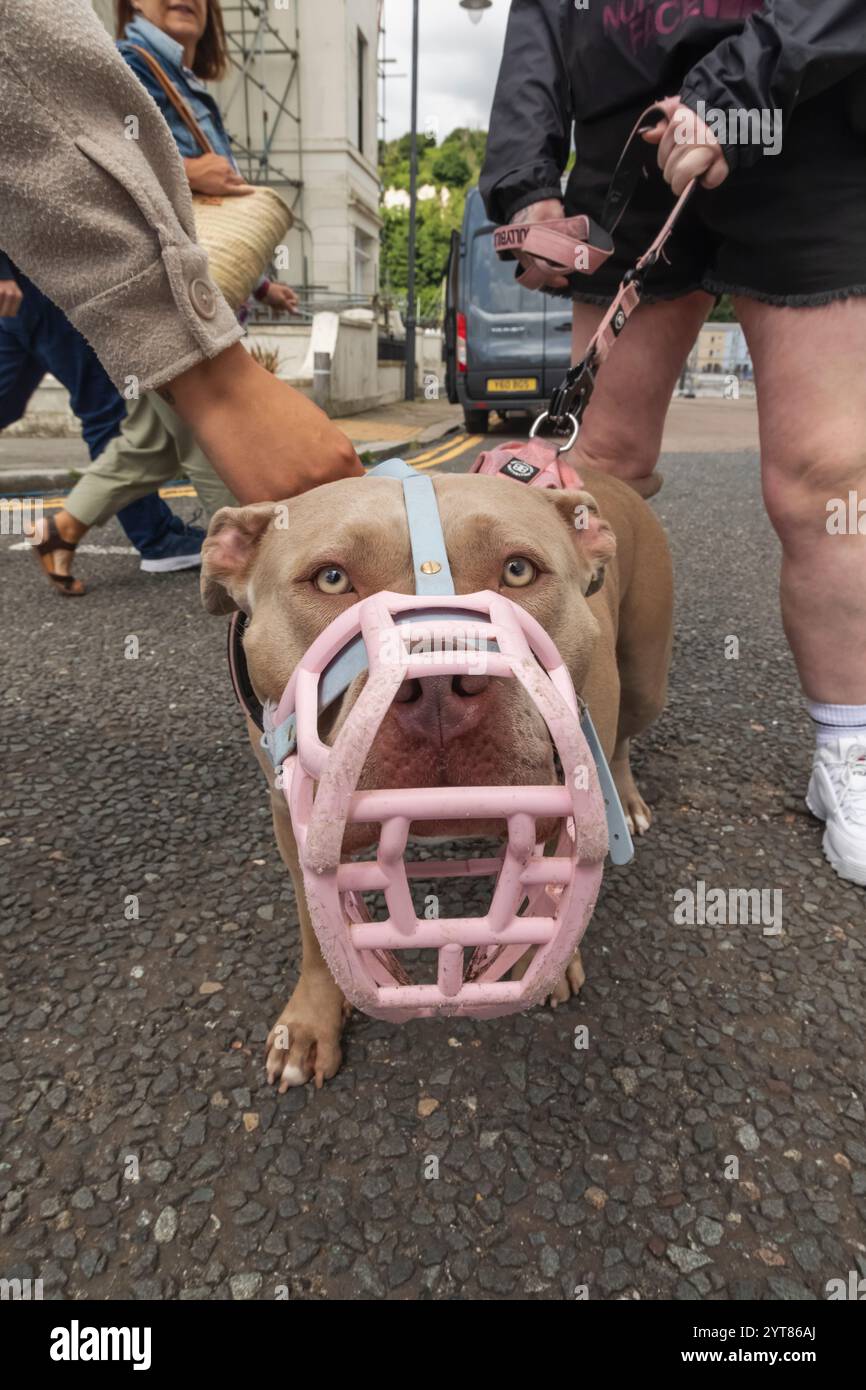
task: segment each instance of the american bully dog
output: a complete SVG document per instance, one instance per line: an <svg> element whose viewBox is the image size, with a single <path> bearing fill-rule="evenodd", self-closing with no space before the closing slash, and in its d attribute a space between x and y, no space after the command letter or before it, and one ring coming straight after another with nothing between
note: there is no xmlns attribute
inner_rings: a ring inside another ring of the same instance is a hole
<svg viewBox="0 0 866 1390"><path fill-rule="evenodd" d="M651 508L623 482L589 468L582 473L585 491L532 489L498 476L445 474L433 478L456 592L500 591L527 609L552 636L589 708L633 832L644 834L652 816L631 776L629 741L648 726L664 707L671 644L672 574L666 538ZM278 701L295 665L313 641L344 608L379 590L414 593L409 533L400 481L383 477L333 482L278 505L262 503L217 511L203 549L202 590L205 607L215 614L241 609L249 616L244 651L253 688L261 701ZM441 677L405 682L380 727L359 784L362 788L555 783L557 777L554 751L543 719L516 680ZM293 881L302 936L302 975L267 1040L267 1072L281 1092L314 1079L317 1087L336 1073L341 1061L341 1035L348 1008L325 963L309 918L290 815L252 722L249 737L269 782L277 844ZM322 739L331 743L365 683L361 675L322 717ZM577 952L551 999L560 1003L579 990L585 976ZM347 833L344 852L359 852L375 840L372 829L354 825ZM424 823L425 836L460 838L460 824ZM594 525L575 527L576 508L591 514Z"/></svg>

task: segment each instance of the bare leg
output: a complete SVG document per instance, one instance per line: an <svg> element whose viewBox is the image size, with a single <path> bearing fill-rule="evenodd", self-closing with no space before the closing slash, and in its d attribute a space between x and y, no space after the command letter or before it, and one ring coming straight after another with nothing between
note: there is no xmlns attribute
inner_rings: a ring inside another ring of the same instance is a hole
<svg viewBox="0 0 866 1390"><path fill-rule="evenodd" d="M61 509L53 516L58 533L63 540L77 545L90 528L80 522L65 509ZM70 575L75 551L58 549L39 557L41 565L46 572L61 575ZM31 532L27 532L27 538L36 545L47 537L47 525L44 520L37 523Z"/></svg>
<svg viewBox="0 0 866 1390"><path fill-rule="evenodd" d="M846 504L852 491L866 514L866 430L866 299L854 298L815 308L782 308L738 296L734 304L746 336L755 369L760 428L763 491L767 512L782 544L781 601L783 622L806 696L817 702L866 705L866 520L840 535L828 528L828 503L837 498Z"/></svg>
<svg viewBox="0 0 866 1390"><path fill-rule="evenodd" d="M617 342L599 375L577 442L566 458L579 470L581 465L595 467L630 482L648 478L657 463L666 414L675 385L712 302L712 297L699 291L677 300L639 306ZM572 359L579 361L604 312L601 307L575 303L572 333Z"/></svg>

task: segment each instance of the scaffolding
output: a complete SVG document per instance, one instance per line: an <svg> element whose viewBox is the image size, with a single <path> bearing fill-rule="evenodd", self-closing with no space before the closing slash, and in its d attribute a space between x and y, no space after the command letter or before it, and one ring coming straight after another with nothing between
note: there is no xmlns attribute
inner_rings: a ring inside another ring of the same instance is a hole
<svg viewBox="0 0 866 1390"><path fill-rule="evenodd" d="M219 101L238 164L248 182L276 185L292 209L295 224L305 244L308 231L303 214L303 171L298 0L223 0L222 11L232 72L219 84ZM303 282L307 283L307 258L305 246Z"/></svg>

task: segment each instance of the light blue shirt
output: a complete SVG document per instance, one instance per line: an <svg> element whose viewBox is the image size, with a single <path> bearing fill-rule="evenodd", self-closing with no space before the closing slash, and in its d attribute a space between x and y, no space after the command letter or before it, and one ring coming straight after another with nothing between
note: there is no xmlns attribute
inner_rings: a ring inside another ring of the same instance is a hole
<svg viewBox="0 0 866 1390"><path fill-rule="evenodd" d="M156 59L189 106L212 145L215 152L226 157L237 168L231 149L231 144L217 104L204 83L184 64L182 45L149 21L139 16L126 26L123 39L117 45L121 55L156 101L174 137L180 153L184 158L195 158L203 153L194 137L183 122L145 62L132 45L148 50Z"/></svg>

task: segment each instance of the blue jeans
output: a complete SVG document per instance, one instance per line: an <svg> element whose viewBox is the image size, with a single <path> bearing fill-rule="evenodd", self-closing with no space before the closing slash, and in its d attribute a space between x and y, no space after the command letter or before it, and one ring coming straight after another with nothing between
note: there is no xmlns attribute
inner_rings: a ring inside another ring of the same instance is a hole
<svg viewBox="0 0 866 1390"><path fill-rule="evenodd" d="M0 430L22 418L29 400L47 371L52 373L69 391L71 407L80 422L91 460L97 458L110 440L119 433L126 414L125 404L90 346L59 309L22 273L14 268L14 277L25 295L17 315L0 319ZM116 516L132 544L141 552L159 544L171 527L173 513L156 491L124 507Z"/></svg>

